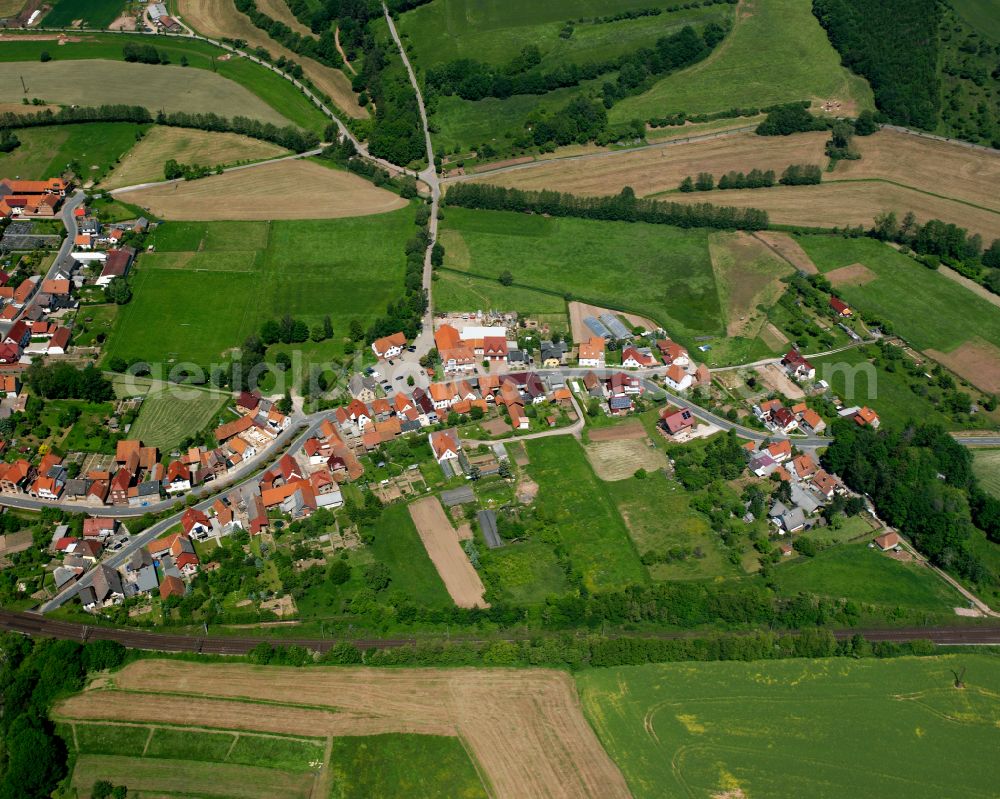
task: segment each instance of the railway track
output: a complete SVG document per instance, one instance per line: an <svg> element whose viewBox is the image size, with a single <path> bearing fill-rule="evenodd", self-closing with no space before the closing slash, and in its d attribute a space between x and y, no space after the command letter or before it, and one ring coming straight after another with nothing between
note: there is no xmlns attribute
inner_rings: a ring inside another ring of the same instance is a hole
<svg viewBox="0 0 1000 799"><path fill-rule="evenodd" d="M0 629L26 635L84 642L99 640L115 641L128 648L165 652L186 652L223 655L244 655L261 643L301 646L314 651L324 652L345 640L360 649L388 649L416 645L417 638L360 639L310 638L290 638L195 636L154 632L125 628L98 626L52 619L38 614L0 609ZM1000 626L971 626L885 629L850 629L833 631L836 638L844 639L860 633L869 641L904 642L914 640L929 640L938 645L1000 645ZM700 633L671 632L647 635L643 637L675 638L690 637ZM476 643L479 639L456 639Z"/></svg>

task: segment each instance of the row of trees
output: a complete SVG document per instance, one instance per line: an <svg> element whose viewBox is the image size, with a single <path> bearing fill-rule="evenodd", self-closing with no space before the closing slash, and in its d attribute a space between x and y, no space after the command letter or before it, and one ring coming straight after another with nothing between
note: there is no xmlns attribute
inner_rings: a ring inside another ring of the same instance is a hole
<svg viewBox="0 0 1000 799"><path fill-rule="evenodd" d="M130 42L123 47L123 57L126 62L134 63L153 64L169 64L170 60L169 55L164 51L159 51L156 47L151 44L143 44Z"/></svg>
<svg viewBox="0 0 1000 799"><path fill-rule="evenodd" d="M273 39L299 55L312 58L330 67L339 68L343 65L343 61L337 49L334 35L329 26L316 37L299 34L280 21L276 20L259 10L255 0L235 0L236 8L248 17L253 24Z"/></svg>
<svg viewBox="0 0 1000 799"><path fill-rule="evenodd" d="M813 10L846 67L868 79L878 107L893 123L934 130L939 118L941 87L937 70L939 49L938 30L942 12L936 0L881 0L873 3L866 0L813 0Z"/></svg>
<svg viewBox="0 0 1000 799"><path fill-rule="evenodd" d="M692 64L705 57L726 33L719 25L711 23L700 34L690 26L658 40L654 47L641 49L615 58L583 64L563 63L548 72L535 68L541 63L541 53L536 45L527 45L511 62L498 66L471 59L460 59L433 67L427 71L426 83L429 90L444 95L457 95L470 101L490 97L504 98L519 94L544 94L559 88L573 86L611 72L618 72L616 80L604 84L603 91L606 107L644 85L647 79Z"/></svg>
<svg viewBox="0 0 1000 799"><path fill-rule="evenodd" d="M296 152L302 152L316 147L320 139L316 133L291 126L280 127L273 124L241 116L226 118L213 113L165 112L152 113L142 106L122 105L103 105L98 107L65 107L55 111L49 109L29 114L17 114L10 112L0 113L0 129L14 129L66 124L77 124L102 121L129 122L140 124L153 123L166 126L193 128L217 132L232 132L271 142Z"/></svg>
<svg viewBox="0 0 1000 799"><path fill-rule="evenodd" d="M185 180L193 180L202 178L214 173L221 174L223 170L221 165L214 168L197 164L186 164L178 162L176 159L168 159L164 165L164 176L166 180L173 180L182 178Z"/></svg>
<svg viewBox="0 0 1000 799"><path fill-rule="evenodd" d="M492 210L503 210L592 219L674 225L681 227L709 227L723 229L761 230L768 227L768 214L760 209L718 206L706 203L684 204L637 198L630 187L626 187L617 195L601 197L583 197L552 191L532 191L473 183L457 183L450 188L446 200L449 205Z"/></svg>
<svg viewBox="0 0 1000 799"><path fill-rule="evenodd" d="M808 104L793 103L776 107L770 111L765 119L756 129L756 134L763 136L790 135L794 133L820 130L824 130L828 127L826 122L813 116L808 110Z"/></svg>
<svg viewBox="0 0 1000 799"><path fill-rule="evenodd" d="M840 420L833 425L834 441L822 456L823 465L829 471L839 474L851 489L870 496L881 518L908 535L916 547L937 565L980 584L991 584L996 578L972 550L973 519L969 498L982 496L972 469L972 457L968 449L959 444L939 425L911 425L902 430L861 428L849 420ZM1000 502L980 500L981 510L977 515L988 515L991 536L1000 540Z"/></svg>
<svg viewBox="0 0 1000 799"><path fill-rule="evenodd" d="M48 399L80 399L95 403L111 401L115 396L113 385L97 368L90 364L81 369L65 362L46 364L42 359L36 359L25 373L25 382L35 395Z"/></svg>
<svg viewBox="0 0 1000 799"><path fill-rule="evenodd" d="M770 187L774 186L776 178L773 170L765 170L754 169L747 173L732 171L728 172L719 179L717 188L721 190L730 189L752 189ZM679 186L680 191L684 192L703 191L710 191L716 188L714 177L711 173L703 172L698 174L696 178L686 176Z"/></svg>

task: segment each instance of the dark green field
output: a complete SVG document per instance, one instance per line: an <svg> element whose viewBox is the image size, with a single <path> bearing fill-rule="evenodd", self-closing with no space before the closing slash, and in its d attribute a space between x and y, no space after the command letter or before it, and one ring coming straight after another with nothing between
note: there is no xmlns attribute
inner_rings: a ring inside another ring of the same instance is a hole
<svg viewBox="0 0 1000 799"><path fill-rule="evenodd" d="M404 263L403 244L414 230L411 208L377 216L310 221L166 223L150 238L157 252L141 256L134 282L134 298L117 317L115 329L105 349L105 357L141 358L155 362L188 360L203 364L219 360L228 349L239 345L266 320L290 314L315 326L329 313L334 326L335 338L303 350L310 361L322 361L341 354L341 340L354 318L366 326L385 310L386 303L401 295Z"/></svg>
<svg viewBox="0 0 1000 799"><path fill-rule="evenodd" d="M598 669L576 675L584 708L605 747L621 768L635 799L766 797L770 799L839 799L843 797L879 797L883 799L985 799L997 795L994 763L1000 714L1000 660L982 654L887 660L794 660L746 663L713 662ZM955 689L953 671L966 669L964 690Z"/></svg>
<svg viewBox="0 0 1000 799"><path fill-rule="evenodd" d="M371 546L371 551L377 561L384 563L389 567L392 581L388 590L396 592L410 601L424 606L453 607L453 602L425 549L405 504L398 503L385 508L374 529L374 540Z"/></svg>
<svg viewBox="0 0 1000 799"><path fill-rule="evenodd" d="M575 299L638 313L662 324L673 338L690 341L696 336L721 334L724 328L723 315L708 249L707 232L640 223L610 222L536 216L448 207L441 240L446 250L445 266L494 281L505 269L511 271L516 286L571 294Z"/></svg>
<svg viewBox="0 0 1000 799"><path fill-rule="evenodd" d="M536 502L558 528L561 539L575 570L582 574L585 585L592 591L617 589L646 582L648 578L616 507L610 487L596 477L580 444L570 436L524 443L531 462L526 468L529 474L540 486Z"/></svg>
<svg viewBox="0 0 1000 799"><path fill-rule="evenodd" d="M119 15L126 4L121 0L55 0L51 11L44 17L43 24L49 27L67 27L72 25L81 19L86 27L97 28L103 28L109 26Z"/></svg>

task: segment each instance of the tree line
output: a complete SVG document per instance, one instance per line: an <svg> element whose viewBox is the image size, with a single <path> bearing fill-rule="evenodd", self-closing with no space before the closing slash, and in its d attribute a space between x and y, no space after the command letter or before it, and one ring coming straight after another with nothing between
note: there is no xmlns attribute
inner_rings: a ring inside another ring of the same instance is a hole
<svg viewBox="0 0 1000 799"><path fill-rule="evenodd" d="M470 101L490 97L504 98L521 94L544 94L559 88L573 86L611 72L619 73L615 81L605 83L602 90L606 107L646 85L649 79L694 63L704 58L726 34L722 27L712 22L700 34L690 25L674 34L660 38L652 48L645 48L611 59L583 64L564 63L547 72L536 69L542 60L538 46L528 44L511 62L498 66L471 59L460 59L433 67L427 71L426 82L428 90L444 95L457 95Z"/></svg>
<svg viewBox="0 0 1000 799"><path fill-rule="evenodd" d="M720 190L735 189L752 189L773 187L777 179L774 170L766 170L754 169L747 173L731 171L723 175L716 184L713 173L700 172L696 177L686 176L679 185L679 190L686 193L697 191L711 191L716 188Z"/></svg>
<svg viewBox="0 0 1000 799"><path fill-rule="evenodd" d="M706 203L686 204L636 198L633 190L627 186L617 195L601 197L583 197L552 191L531 191L474 183L458 183L450 187L445 199L447 204L469 208L511 211L591 219L674 225L680 227L707 227L725 229L763 230L768 227L768 214L761 209L718 206Z"/></svg>
<svg viewBox="0 0 1000 799"><path fill-rule="evenodd" d="M120 105L103 105L98 107L65 107L55 111L49 109L29 114L17 114L10 112L0 113L0 129L11 129L105 121L124 122L193 128L217 132L232 132L271 142L296 152L303 152L317 146L320 138L316 133L291 126L280 127L273 124L241 116L227 118L212 113L166 112L160 111L155 114L142 106Z"/></svg>
<svg viewBox="0 0 1000 799"><path fill-rule="evenodd" d="M794 133L821 130L825 130L828 126L827 122L816 117L809 113L807 104L793 103L778 106L772 109L764 120L756 129L756 134L762 136L786 136Z"/></svg>
<svg viewBox="0 0 1000 799"><path fill-rule="evenodd" d="M156 47L151 44L142 44L130 42L123 47L123 57L126 62L134 63L153 64L169 64L170 60L169 55L164 51L159 51Z"/></svg>
<svg viewBox="0 0 1000 799"><path fill-rule="evenodd" d="M306 57L312 58L327 66L338 69L343 65L343 61L337 49L333 33L328 26L316 38L296 33L284 23L269 16L258 9L255 0L235 0L236 9L245 14L256 27L264 31L270 37L297 54Z"/></svg>
<svg viewBox="0 0 1000 799"><path fill-rule="evenodd" d="M939 47L938 32L942 12L936 0L881 0L877 3L866 0L813 0L813 10L846 67L866 78L872 87L878 108L895 124L934 130L939 119L941 86L937 71Z"/></svg>
<svg viewBox="0 0 1000 799"><path fill-rule="evenodd" d="M983 521L990 529L986 532L995 540L1000 540L1000 502L986 501L972 470L972 455L940 426L911 424L902 429L861 427L848 420L839 420L833 424L834 441L821 457L825 469L841 476L847 486L857 492L869 495L880 517L909 536L915 547L938 566L979 584L993 584L997 578L973 550L974 521Z"/></svg>
<svg viewBox="0 0 1000 799"><path fill-rule="evenodd" d="M80 369L67 362L55 362L48 364L37 358L25 372L25 382L35 395L49 399L80 399L95 403L107 402L115 398L114 385L91 363Z"/></svg>

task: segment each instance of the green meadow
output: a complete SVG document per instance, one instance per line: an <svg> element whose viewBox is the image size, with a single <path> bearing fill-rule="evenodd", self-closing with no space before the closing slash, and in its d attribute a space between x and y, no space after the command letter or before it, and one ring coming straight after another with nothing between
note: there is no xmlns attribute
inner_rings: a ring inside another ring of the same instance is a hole
<svg viewBox="0 0 1000 799"><path fill-rule="evenodd" d="M973 470L982 488L993 496L1000 498L1000 449L973 449Z"/></svg>
<svg viewBox="0 0 1000 799"><path fill-rule="evenodd" d="M44 16L43 23L48 27L68 27L72 25L78 20L82 20L87 27L100 28L106 27L112 23L124 9L125 3L121 0L56 0L52 5L52 10Z"/></svg>
<svg viewBox="0 0 1000 799"><path fill-rule="evenodd" d="M117 316L114 331L105 349L105 357L139 358L153 362L191 361L202 364L214 362L258 330L262 322L289 314L313 326L330 314L335 338L305 350L308 360L321 361L343 354L341 340L355 318L366 326L385 311L386 304L401 295L404 266L403 246L414 230L412 209L406 208L388 214L331 220L252 222L171 222L163 224L150 239L156 252L141 255L133 282L134 298Z"/></svg>
<svg viewBox="0 0 1000 799"><path fill-rule="evenodd" d="M515 287L570 294L574 299L642 314L663 325L671 336L692 344L695 336L720 335L724 329L724 318L709 254L707 232L640 223L594 221L448 207L441 240L446 250L445 267L493 281L506 269L512 273Z"/></svg>
<svg viewBox="0 0 1000 799"><path fill-rule="evenodd" d="M646 119L682 112L690 114L715 112L737 107L761 107L778 103L812 99L821 101L832 98L855 102L861 107L873 107L872 93L866 82L840 65L840 59L811 10L810 0L748 0L739 6L733 31L706 60L665 77L644 93L618 102L608 114L611 122L625 122L635 118Z"/></svg>
<svg viewBox="0 0 1000 799"><path fill-rule="evenodd" d="M675 799L746 796L773 799L820 799L859 796L893 799L985 799L996 795L995 758L1000 711L1000 660L986 655L965 654L920 658L847 660L836 659L668 664L591 670L576 675L584 710L606 749L621 768L635 799ZM953 671L964 670L964 689L955 689Z"/></svg>
<svg viewBox="0 0 1000 799"><path fill-rule="evenodd" d="M0 175L17 175L24 179L43 179L62 175L72 163L78 166L81 180L97 182L135 145L138 138L149 126L129 123L95 122L82 124L19 129L15 132L21 144L10 153L0 154Z"/></svg>

